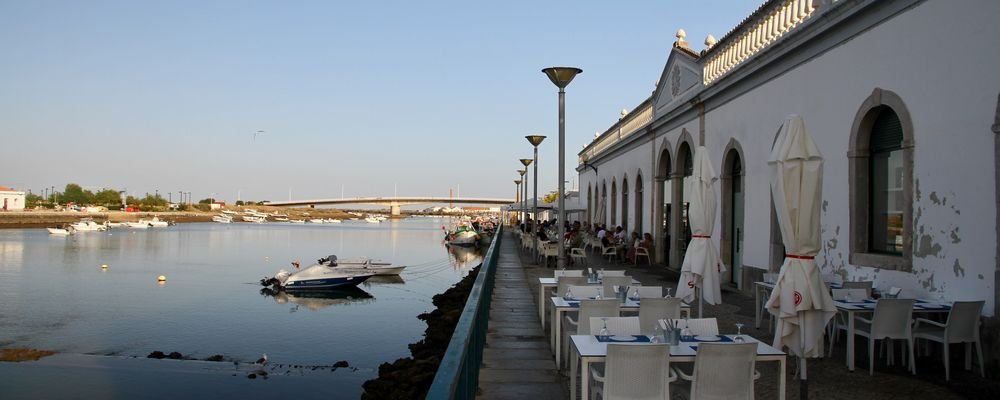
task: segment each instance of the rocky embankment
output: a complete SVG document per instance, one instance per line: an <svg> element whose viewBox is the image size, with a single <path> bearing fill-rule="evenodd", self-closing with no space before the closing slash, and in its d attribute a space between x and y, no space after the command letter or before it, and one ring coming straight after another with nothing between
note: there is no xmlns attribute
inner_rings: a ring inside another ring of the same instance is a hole
<svg viewBox="0 0 1000 400"><path fill-rule="evenodd" d="M364 392L361 399L417 399L424 398L432 383L441 360L446 350L481 266L471 270L468 276L446 291L433 297L433 303L437 308L429 313L420 314L417 318L427 322L428 326L423 340L409 345L412 357L398 359L392 363L383 363L379 368L379 377L363 384Z"/></svg>

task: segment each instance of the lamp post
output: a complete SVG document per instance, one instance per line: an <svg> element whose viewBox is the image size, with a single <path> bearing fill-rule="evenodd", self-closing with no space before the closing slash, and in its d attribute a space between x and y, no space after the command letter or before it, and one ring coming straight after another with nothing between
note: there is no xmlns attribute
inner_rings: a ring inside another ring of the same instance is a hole
<svg viewBox="0 0 1000 400"><path fill-rule="evenodd" d="M520 188L521 180L514 180L515 186L516 184L516 188L515 205L520 199ZM516 212L515 210L515 214L516 216Z"/></svg>
<svg viewBox="0 0 1000 400"><path fill-rule="evenodd" d="M564 89L578 74L582 73L582 69L573 67L550 67L542 70L547 76L553 84L559 88L559 116L558 120L559 124L558 191L558 205L559 209L558 228L558 239L560 242L558 249L557 268L564 269L565 265L565 249L561 242L565 237L565 222L566 217L565 204L565 102L565 93Z"/></svg>
<svg viewBox="0 0 1000 400"><path fill-rule="evenodd" d="M525 182L524 188L525 196L525 204L526 212L531 210L528 205L527 199L528 187L528 178L525 174ZM527 172L528 167L532 164L533 160L531 159L522 159L518 160L525 166L525 173ZM537 247L532 250L532 254L537 258ZM534 218L537 222L538 217L537 210L534 210ZM537 182L535 184L537 187Z"/></svg>
<svg viewBox="0 0 1000 400"><path fill-rule="evenodd" d="M536 216L538 215L537 200L538 165L538 147L546 137L541 135L529 135L525 137L533 147L534 174L533 197L533 211Z"/></svg>
<svg viewBox="0 0 1000 400"><path fill-rule="evenodd" d="M522 195L520 200L521 202L521 206L522 218L521 220L524 225L524 230L527 231L527 217L526 196L527 180L526 175L527 169L517 170L517 171L522 178L522 180L524 183L524 190L522 190Z"/></svg>

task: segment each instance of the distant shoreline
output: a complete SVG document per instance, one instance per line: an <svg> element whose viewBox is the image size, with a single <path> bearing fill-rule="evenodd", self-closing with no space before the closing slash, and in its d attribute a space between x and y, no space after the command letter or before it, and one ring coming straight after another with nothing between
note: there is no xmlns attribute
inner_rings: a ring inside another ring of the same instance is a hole
<svg viewBox="0 0 1000 400"><path fill-rule="evenodd" d="M141 219L157 217L162 220L177 223L211 222L213 216L218 215L222 210L204 211L134 212L113 211L101 212L46 211L16 211L0 212L0 229L27 228L43 228L63 224L73 223L85 218L91 218L96 222L101 223L105 221L116 222L135 222ZM259 211L264 212L278 211L287 215L291 219L328 218L350 218L354 216L337 209L315 209L263 207L253 207ZM235 211L243 211L238 209L226 208ZM238 217L234 222L240 222Z"/></svg>

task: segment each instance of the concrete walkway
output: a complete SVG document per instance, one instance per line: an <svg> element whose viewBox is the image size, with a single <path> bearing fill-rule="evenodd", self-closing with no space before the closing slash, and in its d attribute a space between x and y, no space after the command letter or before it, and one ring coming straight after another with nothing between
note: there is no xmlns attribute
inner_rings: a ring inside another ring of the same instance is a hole
<svg viewBox="0 0 1000 400"><path fill-rule="evenodd" d="M547 338L541 328L537 313L537 307L524 270L519 258L518 242L512 234L508 233L503 238L491 308L487 342L479 378L479 399L567 399L568 389L555 366L553 355L550 351Z"/></svg>

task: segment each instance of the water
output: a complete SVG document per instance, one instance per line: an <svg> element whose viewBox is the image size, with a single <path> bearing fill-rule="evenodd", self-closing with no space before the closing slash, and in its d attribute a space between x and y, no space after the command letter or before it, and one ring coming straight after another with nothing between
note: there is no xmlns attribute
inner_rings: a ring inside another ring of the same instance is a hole
<svg viewBox="0 0 1000 400"><path fill-rule="evenodd" d="M237 361L252 362L266 352L272 363L330 365L342 359L359 369L332 379L344 379L344 398L357 398L361 392L360 383L377 375L378 364L409 356L407 345L420 339L427 325L415 317L434 308L430 298L452 286L480 261L477 254L452 253L441 243L444 219L415 218L388 221L378 225L353 222L317 225L262 224L184 224L160 229L138 230L118 229L107 232L87 232L64 237L51 236L43 229L0 230L0 347L27 347L82 354L144 356L155 350L203 359L218 353ZM375 277L355 291L321 298L262 294L258 280L299 259L304 267L331 253L343 258L367 256L409 266L400 277ZM160 274L168 279L161 285L156 280Z"/></svg>

